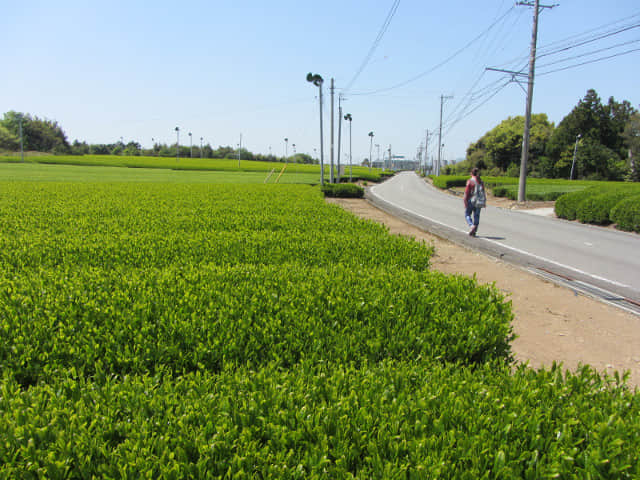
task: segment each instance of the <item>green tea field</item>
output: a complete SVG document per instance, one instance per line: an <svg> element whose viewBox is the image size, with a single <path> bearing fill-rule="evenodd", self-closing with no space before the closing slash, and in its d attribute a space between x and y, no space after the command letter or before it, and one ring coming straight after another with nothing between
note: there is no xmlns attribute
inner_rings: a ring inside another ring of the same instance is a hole
<svg viewBox="0 0 640 480"><path fill-rule="evenodd" d="M640 474L640 397L619 378L605 378L586 366L573 374L559 367L538 371L511 363L512 307L497 288L468 277L445 275L429 270L432 247L388 232L385 228L326 203L318 187L304 180L264 184L265 172L207 172L76 166L0 164L0 478L462 478L638 478Z"/></svg>

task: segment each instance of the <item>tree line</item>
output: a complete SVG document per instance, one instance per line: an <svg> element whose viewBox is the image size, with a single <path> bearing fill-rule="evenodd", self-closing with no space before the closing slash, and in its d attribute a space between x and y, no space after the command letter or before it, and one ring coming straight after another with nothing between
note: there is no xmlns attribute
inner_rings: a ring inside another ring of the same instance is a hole
<svg viewBox="0 0 640 480"><path fill-rule="evenodd" d="M209 144L194 147L180 145L177 151L177 144L154 143L152 148L143 148L140 143L133 141L126 143L122 141L105 144L90 144L85 141L75 140L70 144L64 131L56 121L41 119L33 115L11 111L5 113L0 122L0 151L11 152L20 151L20 142L22 137L22 149L26 152L40 152L61 155L110 155L171 157L220 159L229 158L247 160L301 163L310 164L319 162L306 153L296 153L285 158L273 155L257 154L245 149L239 149L228 146L221 146L214 148Z"/></svg>
<svg viewBox="0 0 640 480"><path fill-rule="evenodd" d="M595 90L590 89L572 110L557 126L550 122L546 114L534 114L531 119L530 138L530 150L527 175L532 177L549 178L569 178L573 169L573 179L632 181L640 181L640 166L638 160L640 153L640 113L627 101L618 102L611 96L607 103L603 103ZM478 167L486 175L498 176L502 175L519 176L524 125L524 116L507 118L468 147L465 161L445 167L444 172L448 174L465 174L473 167Z"/></svg>

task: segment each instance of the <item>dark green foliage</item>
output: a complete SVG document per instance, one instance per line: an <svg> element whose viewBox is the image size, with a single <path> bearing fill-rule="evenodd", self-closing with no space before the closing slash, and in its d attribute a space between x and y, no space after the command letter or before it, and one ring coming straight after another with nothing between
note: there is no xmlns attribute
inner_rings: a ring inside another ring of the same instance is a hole
<svg viewBox="0 0 640 480"><path fill-rule="evenodd" d="M438 176L432 175L429 177L433 180L433 185L439 188L446 189L457 187L464 187L466 184L466 182L470 176L469 175L463 176Z"/></svg>
<svg viewBox="0 0 640 480"><path fill-rule="evenodd" d="M575 220L577 217L577 210L581 202L591 196L594 196L603 192L602 187L592 187L585 190L567 193L558 198L555 204L555 212L558 217L570 220Z"/></svg>
<svg viewBox="0 0 640 480"><path fill-rule="evenodd" d="M598 195L588 197L579 204L576 211L576 217L580 222L601 225L606 225L611 223L610 214L611 209L624 198L628 196L628 193L621 191L615 191Z"/></svg>
<svg viewBox="0 0 640 480"><path fill-rule="evenodd" d="M68 153L71 149L64 132L57 122L32 116L28 114L11 111L4 114L4 118L0 122L0 127L4 127L0 132L0 149L14 150L19 147L20 131L20 123L22 123L23 147L25 151L32 150L32 151L49 152L60 154ZM9 132L11 137L2 136L2 131Z"/></svg>
<svg viewBox="0 0 640 480"><path fill-rule="evenodd" d="M632 183L603 183L602 185L591 187L581 191L572 192L562 196L555 202L555 212L558 217L570 220L578 219L584 223L607 224L612 222L617 223L612 216L612 209L620 202L630 197L634 197L640 194L640 185Z"/></svg>
<svg viewBox="0 0 640 480"><path fill-rule="evenodd" d="M635 195L627 198L618 203L611 211L611 219L619 229L627 231L632 231L640 233L640 195Z"/></svg>
<svg viewBox="0 0 640 480"><path fill-rule="evenodd" d="M335 184L327 183L320 188L326 197L353 198L362 198L364 195L364 189L358 185L350 183L337 183Z"/></svg>

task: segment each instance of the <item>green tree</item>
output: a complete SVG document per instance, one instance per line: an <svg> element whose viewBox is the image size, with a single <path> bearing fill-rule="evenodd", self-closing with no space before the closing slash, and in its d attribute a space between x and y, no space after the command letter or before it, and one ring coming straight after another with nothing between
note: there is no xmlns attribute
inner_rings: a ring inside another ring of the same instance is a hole
<svg viewBox="0 0 640 480"><path fill-rule="evenodd" d="M599 178L611 180L621 180L625 174L624 159L624 139L622 135L630 117L635 111L628 101L618 103L612 96L606 105L602 103L595 90L590 89L573 109L559 124L549 142L547 150L553 162L555 176L559 177L568 178L576 139L579 134L581 138L576 159L576 167L578 167L578 178Z"/></svg>
<svg viewBox="0 0 640 480"><path fill-rule="evenodd" d="M15 151L19 149L19 138L11 132L5 126L0 123L0 150Z"/></svg>
<svg viewBox="0 0 640 480"><path fill-rule="evenodd" d="M71 149L65 133L56 121L42 119L26 114L13 111L10 111L4 114L4 117L0 124L14 136L19 138L20 132L20 123L22 118L22 132L24 149L34 151L58 153L69 153Z"/></svg>
<svg viewBox="0 0 640 480"><path fill-rule="evenodd" d="M482 169L486 169L494 174L517 171L520 165L524 124L524 116L517 116L508 118L488 132L475 144L471 145L467 151L467 159L472 164ZM554 125L549 122L546 114L534 114L531 119L530 136L530 156L529 171L538 169L537 159L543 156L546 148L546 143L553 133Z"/></svg>
<svg viewBox="0 0 640 480"><path fill-rule="evenodd" d="M640 155L640 113L634 112L630 117L624 129L622 136L624 140L624 143L628 150L628 179L635 182L640 181L640 167L639 163Z"/></svg>

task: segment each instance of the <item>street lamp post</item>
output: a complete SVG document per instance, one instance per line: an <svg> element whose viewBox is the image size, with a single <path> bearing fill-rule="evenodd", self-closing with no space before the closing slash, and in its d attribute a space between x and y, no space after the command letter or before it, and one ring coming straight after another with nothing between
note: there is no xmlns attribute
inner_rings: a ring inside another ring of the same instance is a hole
<svg viewBox="0 0 640 480"><path fill-rule="evenodd" d="M576 158L577 150L580 137L581 139L581 134L577 134L575 144L574 150L572 164L570 175L570 180L573 180L574 169Z"/></svg>
<svg viewBox="0 0 640 480"><path fill-rule="evenodd" d="M374 133L375 132L371 131L367 134L370 138L370 146L369 165L369 170L371 173L372 165L372 149L373 143Z"/></svg>
<svg viewBox="0 0 640 480"><path fill-rule="evenodd" d="M285 164L287 164L288 154L288 138L284 138L285 144Z"/></svg>
<svg viewBox="0 0 640 480"><path fill-rule="evenodd" d="M324 169L323 146L323 131L322 108L322 90L323 78L318 74L308 73L307 78L306 76L308 82L312 83L319 88L319 106L320 116L319 114L320 122L320 165L321 185L324 185Z"/></svg>
<svg viewBox="0 0 640 480"><path fill-rule="evenodd" d="M352 182L352 115L348 112L344 117L345 120L349 122L349 145L350 147L349 156L350 176L349 181Z"/></svg>
<svg viewBox="0 0 640 480"><path fill-rule="evenodd" d="M189 132L188 134L190 138L190 158L193 158L193 151L192 136L192 132Z"/></svg>
<svg viewBox="0 0 640 480"><path fill-rule="evenodd" d="M203 137L200 137L200 154L202 160L203 158Z"/></svg>
<svg viewBox="0 0 640 480"><path fill-rule="evenodd" d="M180 131L179 127L176 126L175 129L177 135L176 150L176 157L177 163L179 160L179 131Z"/></svg>

